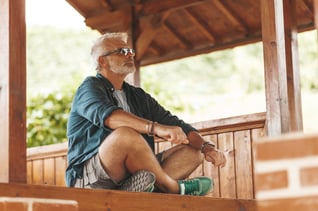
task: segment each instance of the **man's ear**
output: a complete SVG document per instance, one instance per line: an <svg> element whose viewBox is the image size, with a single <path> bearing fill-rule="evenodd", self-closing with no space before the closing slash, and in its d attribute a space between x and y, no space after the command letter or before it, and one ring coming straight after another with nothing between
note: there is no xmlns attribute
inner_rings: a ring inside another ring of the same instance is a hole
<svg viewBox="0 0 318 211"><path fill-rule="evenodd" d="M105 65L108 65L108 60L103 57L99 57L98 60L99 64L101 67L105 67Z"/></svg>

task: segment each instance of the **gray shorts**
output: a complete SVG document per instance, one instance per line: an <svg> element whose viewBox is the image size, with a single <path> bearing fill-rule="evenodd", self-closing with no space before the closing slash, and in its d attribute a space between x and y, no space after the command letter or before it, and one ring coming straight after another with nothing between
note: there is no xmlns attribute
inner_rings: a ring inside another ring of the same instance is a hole
<svg viewBox="0 0 318 211"><path fill-rule="evenodd" d="M97 189L95 188L104 189L118 189L120 185L120 184L114 181L107 173L104 169L100 161L98 153L97 154L88 160L84 163L83 173L83 177L80 179L76 179L76 181L74 187L77 188L92 188ZM156 154L156 157L160 164L161 164L162 160L162 156L163 152Z"/></svg>

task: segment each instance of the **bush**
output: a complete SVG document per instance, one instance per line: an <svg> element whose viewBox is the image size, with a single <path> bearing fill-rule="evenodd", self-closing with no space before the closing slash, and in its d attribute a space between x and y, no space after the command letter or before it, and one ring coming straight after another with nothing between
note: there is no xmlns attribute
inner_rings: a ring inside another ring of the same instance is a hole
<svg viewBox="0 0 318 211"><path fill-rule="evenodd" d="M64 142L67 141L66 134L67 121L71 106L72 96L74 92L68 92L72 94L61 93L60 91L55 91L48 94L40 94L36 96L29 99L27 110L27 146L30 147L46 145Z"/></svg>

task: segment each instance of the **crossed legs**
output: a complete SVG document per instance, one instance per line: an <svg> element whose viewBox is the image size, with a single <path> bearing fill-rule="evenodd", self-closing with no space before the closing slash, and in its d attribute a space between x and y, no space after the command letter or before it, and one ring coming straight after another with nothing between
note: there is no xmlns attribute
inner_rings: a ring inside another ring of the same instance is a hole
<svg viewBox="0 0 318 211"><path fill-rule="evenodd" d="M151 149L147 143L141 135L133 129L127 127L123 127L117 129L110 134L101 145L99 149L99 156L102 164L105 170L112 179L118 182L124 179L128 174L132 174L139 170L147 170L153 172L156 176L156 185L161 191L169 193L178 193L180 192L177 180L186 178L202 161L203 157L200 152L186 145L178 145L164 152L162 157L163 161L162 166L158 162Z"/></svg>

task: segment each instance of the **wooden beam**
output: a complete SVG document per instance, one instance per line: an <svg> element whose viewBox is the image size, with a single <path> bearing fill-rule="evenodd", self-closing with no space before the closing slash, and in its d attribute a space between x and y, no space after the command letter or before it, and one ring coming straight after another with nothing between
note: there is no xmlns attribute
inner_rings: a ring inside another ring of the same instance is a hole
<svg viewBox="0 0 318 211"><path fill-rule="evenodd" d="M147 49L150 44L157 33L161 28L164 22L169 15L171 13L167 12L160 15L155 15L144 17L139 19L140 28L143 29L140 34L136 36L135 46L136 50L136 60L140 61Z"/></svg>
<svg viewBox="0 0 318 211"><path fill-rule="evenodd" d="M295 31L294 27L295 19L291 17L297 13L292 13L292 10L295 6L295 0L263 0L261 3L262 34L264 55L265 75L266 102L267 114L267 123L266 127L268 136L273 136L289 132L293 130L302 130L301 104L299 96L300 92L300 87L298 87L299 76L297 76L298 68L296 67L298 63L297 59L297 39L294 35ZM292 39L288 38L290 35Z"/></svg>
<svg viewBox="0 0 318 211"><path fill-rule="evenodd" d="M256 202L253 200L229 199L215 199L210 197L190 196L182 196L174 194L144 193L136 193L122 191L90 189L70 188L48 186L9 184L0 184L0 196L13 197L25 197L51 199L55 199L74 200L78 202L79 207L79 211L94 211L117 210L124 210L135 211L146 210L159 211L163 210L170 211L181 210L222 211L238 211L236 210L252 211L256 210Z"/></svg>
<svg viewBox="0 0 318 211"><path fill-rule="evenodd" d="M127 7L122 10L118 10L111 12L106 12L99 14L95 16L89 17L85 20L86 25L94 29L102 29L105 31L128 31L129 25L131 18L131 8Z"/></svg>
<svg viewBox="0 0 318 211"><path fill-rule="evenodd" d="M204 36L208 38L208 39L213 45L216 41L216 40L212 33L209 33L211 32L207 30L207 26L206 28L203 23L200 21L198 19L189 9L185 9L184 11L185 13L192 22L194 23L195 27L196 27L201 31Z"/></svg>
<svg viewBox="0 0 318 211"><path fill-rule="evenodd" d="M314 7L314 21L316 30L318 30L318 0L313 0L314 2L313 1Z"/></svg>
<svg viewBox="0 0 318 211"><path fill-rule="evenodd" d="M204 3L208 0L172 0L174 1L168 0L160 0L160 4L157 0L152 0L144 3L143 4L143 8L138 12L139 16L146 16L155 14L159 13L168 12L174 11L172 10L182 9L195 5Z"/></svg>
<svg viewBox="0 0 318 211"><path fill-rule="evenodd" d="M1 162L0 175L0 181L3 182L26 183L26 37L25 14L25 0L0 0L0 65L0 141L1 145L0 150L0 158Z"/></svg>
<svg viewBox="0 0 318 211"><path fill-rule="evenodd" d="M288 104L290 120L289 127L289 131L302 131L303 129L302 111L301 96L300 73L299 69L298 46L298 33L297 29L296 8L296 0L284 0L283 3L284 16L285 30L285 42L286 60L287 90Z"/></svg>
<svg viewBox="0 0 318 211"><path fill-rule="evenodd" d="M181 33L177 33L179 32L171 25L167 22L163 24L163 28L167 31L174 36L179 43L181 48L184 49L186 49L193 48L192 44L187 40L186 39Z"/></svg>
<svg viewBox="0 0 318 211"><path fill-rule="evenodd" d="M236 28L239 31L245 34L249 33L248 32L247 28L234 16L234 11L229 11L229 10L228 6L227 8L224 1L216 0L212 2L215 4L215 5L226 17L233 25L234 27L232 28Z"/></svg>

